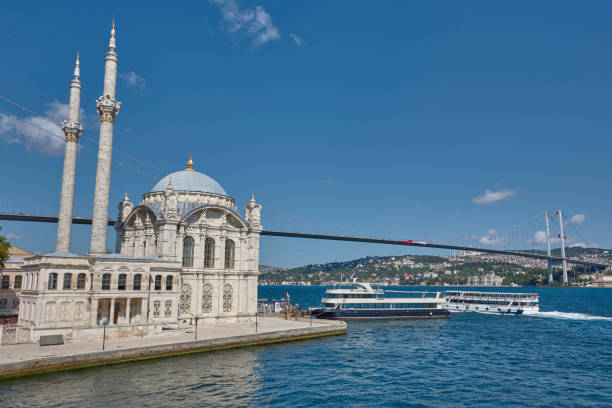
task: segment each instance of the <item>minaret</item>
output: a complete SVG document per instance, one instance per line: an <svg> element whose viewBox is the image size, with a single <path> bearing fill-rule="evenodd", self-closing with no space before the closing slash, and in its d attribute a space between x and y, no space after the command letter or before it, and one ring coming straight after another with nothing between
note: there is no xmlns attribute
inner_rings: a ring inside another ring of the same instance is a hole
<svg viewBox="0 0 612 408"><path fill-rule="evenodd" d="M114 120L120 109L120 102L115 100L116 81L118 57L115 51L115 25L113 20L108 52L106 53L105 64L104 86L103 95L98 98L96 106L100 116L100 131L98 157L94 198L92 227L90 251L91 254L102 254L106 252L108 223L108 213L111 172L112 150Z"/></svg>
<svg viewBox="0 0 612 408"><path fill-rule="evenodd" d="M59 214L56 251L61 252L70 252L72 219L73 215L74 193L76 166L76 157L78 144L78 140L83 131L83 127L79 121L81 85L79 78L80 74L78 51L77 54L73 80L71 80L68 119L62 122L62 129L65 135L65 151Z"/></svg>

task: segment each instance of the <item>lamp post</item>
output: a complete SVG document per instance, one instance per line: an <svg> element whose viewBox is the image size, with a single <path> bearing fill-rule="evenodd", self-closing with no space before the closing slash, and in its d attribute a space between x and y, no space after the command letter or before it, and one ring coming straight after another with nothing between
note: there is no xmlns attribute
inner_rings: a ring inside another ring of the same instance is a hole
<svg viewBox="0 0 612 408"><path fill-rule="evenodd" d="M197 340L197 329L198 321L198 317L197 315L194 317L195 321L195 335L194 340Z"/></svg>
<svg viewBox="0 0 612 408"><path fill-rule="evenodd" d="M255 331L257 334L258 330L258 312L256 312L255 315L256 320L255 323Z"/></svg>
<svg viewBox="0 0 612 408"><path fill-rule="evenodd" d="M103 335L102 350L105 350L106 327L109 323L109 321L108 319L103 321Z"/></svg>

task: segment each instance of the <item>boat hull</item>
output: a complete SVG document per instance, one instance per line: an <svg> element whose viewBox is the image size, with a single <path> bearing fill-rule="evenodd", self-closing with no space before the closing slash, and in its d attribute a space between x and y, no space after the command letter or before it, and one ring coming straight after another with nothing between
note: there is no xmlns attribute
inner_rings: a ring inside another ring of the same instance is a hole
<svg viewBox="0 0 612 408"><path fill-rule="evenodd" d="M325 319L350 320L383 319L423 319L450 318L450 313L445 309L430 309L420 310L398 309L373 310L343 309L319 308L311 310L311 315L316 318Z"/></svg>
<svg viewBox="0 0 612 408"><path fill-rule="evenodd" d="M446 307L451 312L475 312L489 314L518 315L522 315L523 313L536 312L540 309L536 307L525 307L519 308L515 306L500 306L494 305L472 304L465 304L448 302Z"/></svg>

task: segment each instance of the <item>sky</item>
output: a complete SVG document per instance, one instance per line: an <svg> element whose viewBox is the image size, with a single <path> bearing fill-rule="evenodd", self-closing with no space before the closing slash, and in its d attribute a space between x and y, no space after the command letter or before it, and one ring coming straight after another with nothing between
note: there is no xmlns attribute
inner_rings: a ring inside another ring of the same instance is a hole
<svg viewBox="0 0 612 408"><path fill-rule="evenodd" d="M612 248L611 188L612 73L610 2L546 1L532 2L372 1L203 0L179 2L6 2L0 14L0 36L3 46L0 95L38 114L34 115L0 98L0 170L3 175L0 211L57 215L63 162L63 136L57 125L65 118L75 54L80 53L83 134L78 155L74 216L91 217L99 124L94 102L102 92L104 63L112 18L116 20L119 71L117 97L122 103L115 125L113 165L109 216L113 219L125 191L135 203L165 174L184 169L191 151L195 169L216 179L236 201L242 212L253 191L262 208L262 223L266 229L375 236L406 240L457 242L492 247L543 248L544 211L562 209L575 228L565 231L571 244ZM440 253L412 248L271 237L262 237L260 263L286 267L380 255ZM1 221L2 233L16 246L39 253L54 251L57 225ZM73 227L72 252L88 252L90 226ZM109 229L109 248L114 248L114 231Z"/></svg>

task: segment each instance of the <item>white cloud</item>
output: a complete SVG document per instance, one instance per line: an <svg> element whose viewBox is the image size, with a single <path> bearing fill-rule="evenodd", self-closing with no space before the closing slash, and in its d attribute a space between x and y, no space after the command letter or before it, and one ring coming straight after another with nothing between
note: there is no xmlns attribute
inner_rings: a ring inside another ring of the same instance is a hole
<svg viewBox="0 0 612 408"><path fill-rule="evenodd" d="M545 245L546 243L546 232L544 231L537 231L534 235L532 239L527 240L527 243L531 244L540 245ZM552 244L560 243L560 238L551 235L550 241L552 246Z"/></svg>
<svg viewBox="0 0 612 408"><path fill-rule="evenodd" d="M572 216L566 224L567 225L580 225L584 223L586 221L587 217L586 215L582 214L576 214Z"/></svg>
<svg viewBox="0 0 612 408"><path fill-rule="evenodd" d="M281 38L279 31L273 23L270 16L263 7L257 6L253 9L241 8L239 4L234 0L208 0L213 4L217 5L221 13L224 22L223 26L225 30L231 33L243 33L252 39L255 46L260 46L265 44L270 41L277 40Z"/></svg>
<svg viewBox="0 0 612 408"><path fill-rule="evenodd" d="M146 87L146 83L145 79L137 74L133 70L128 73L119 73L120 78L125 82L125 85L129 88L138 88L142 89Z"/></svg>
<svg viewBox="0 0 612 408"><path fill-rule="evenodd" d="M577 242L572 244L571 247L588 248L599 248L598 244L590 243Z"/></svg>
<svg viewBox="0 0 612 408"><path fill-rule="evenodd" d="M495 203L517 195L516 190L503 190L495 192L491 190L485 190L484 193L476 197L472 200L475 204L482 205L487 205Z"/></svg>
<svg viewBox="0 0 612 408"><path fill-rule="evenodd" d="M25 237L21 235L17 235L13 233L9 233L6 235L6 239L9 241L20 240L24 238Z"/></svg>
<svg viewBox="0 0 612 408"><path fill-rule="evenodd" d="M506 237L500 237L497 231L493 229L490 229L487 235L483 236L482 235L479 239L480 244L485 245L491 246L500 245L504 243L506 239L504 238Z"/></svg>
<svg viewBox="0 0 612 408"><path fill-rule="evenodd" d="M15 117L0 113L0 139L10 144L22 144L28 148L49 155L61 155L64 151L65 136L60 127L60 123L67 118L68 112L68 105L60 103L58 100L47 104L47 108L44 113L46 117L37 117L33 116L23 120L19 120Z"/></svg>
<svg viewBox="0 0 612 408"><path fill-rule="evenodd" d="M290 33L289 35L294 41L298 47L301 46L303 41L302 40L300 37L293 33Z"/></svg>

